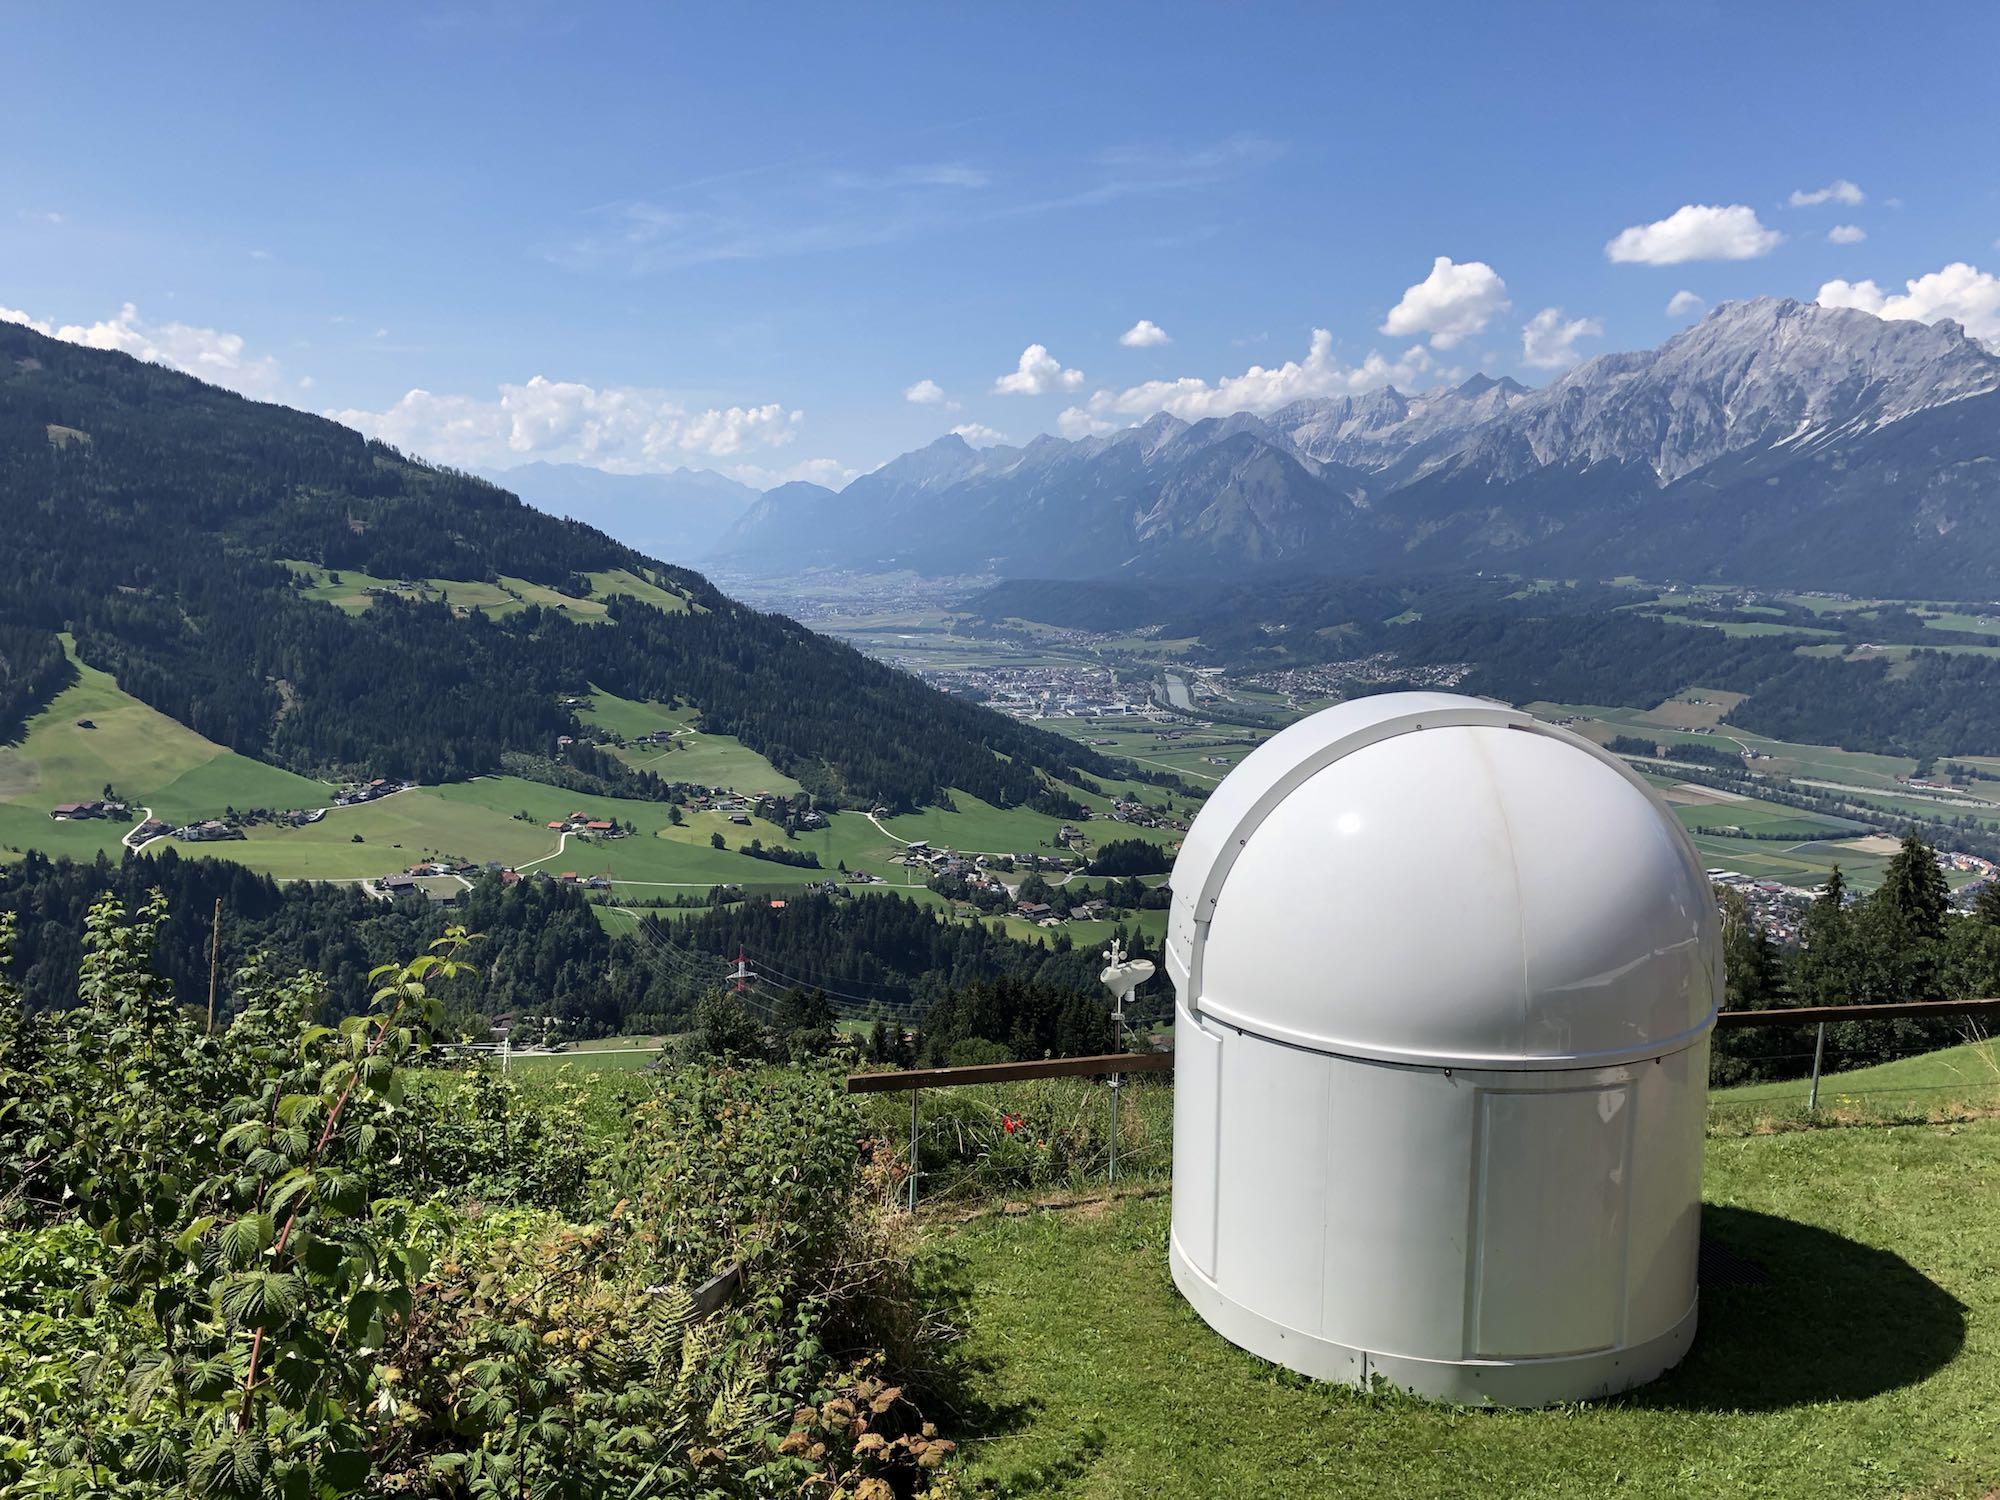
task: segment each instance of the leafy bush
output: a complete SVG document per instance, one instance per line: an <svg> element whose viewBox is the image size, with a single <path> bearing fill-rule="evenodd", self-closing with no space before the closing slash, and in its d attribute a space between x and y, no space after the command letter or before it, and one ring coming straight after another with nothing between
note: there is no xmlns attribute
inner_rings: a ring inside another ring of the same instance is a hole
<svg viewBox="0 0 2000 1500"><path fill-rule="evenodd" d="M458 1496L908 1496L927 1491L951 1446L878 1371L877 1329L899 1350L914 1336L903 1254L865 1205L877 1174L856 1113L831 1073L694 1068L618 1086L639 1092L626 1141L600 1163L589 1124L604 1114L595 1090L563 1078L528 1089L487 1074L435 1078L414 1067L469 938L453 930L423 957L379 970L370 1010L331 1028L313 1023L321 986L250 967L237 977L238 1018L215 1035L148 970L148 946L164 912L156 900L129 921L115 901L91 911L75 1011L30 1019L13 996L0 996L0 1192L9 1229L0 1236L0 1490L9 1496L332 1497L359 1493ZM724 1267L739 1268L734 1293L704 1312L694 1289Z"/></svg>

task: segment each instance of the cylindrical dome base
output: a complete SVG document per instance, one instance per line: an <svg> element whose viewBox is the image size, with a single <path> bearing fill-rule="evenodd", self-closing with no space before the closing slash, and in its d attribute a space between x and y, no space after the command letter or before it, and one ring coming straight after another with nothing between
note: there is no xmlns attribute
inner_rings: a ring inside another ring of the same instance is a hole
<svg viewBox="0 0 2000 1500"><path fill-rule="evenodd" d="M1231 1301L1190 1263L1176 1237L1170 1245L1171 1273L1181 1294L1212 1329L1237 1347L1314 1379L1370 1390L1377 1379L1424 1398L1467 1405L1528 1408L1611 1396L1649 1382L1677 1365L1690 1348L1697 1326L1697 1307L1691 1305L1682 1319L1664 1333L1636 1346L1557 1357L1528 1359L1435 1360L1366 1351L1285 1327Z"/></svg>
<svg viewBox="0 0 2000 1500"><path fill-rule="evenodd" d="M1206 1321L1229 1340L1305 1375L1366 1386L1377 1375L1421 1395L1480 1404L1535 1405L1597 1397L1649 1380L1681 1358L1695 1329L1700 1168L1708 1042L1612 1067L1531 1070L1412 1066L1312 1052L1199 1018L1178 1010L1172 1258L1175 1281Z"/></svg>

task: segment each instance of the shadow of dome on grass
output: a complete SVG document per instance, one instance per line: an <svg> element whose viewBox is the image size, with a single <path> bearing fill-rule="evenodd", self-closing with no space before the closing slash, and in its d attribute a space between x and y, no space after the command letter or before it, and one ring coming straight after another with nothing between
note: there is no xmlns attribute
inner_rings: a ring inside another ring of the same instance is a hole
<svg viewBox="0 0 2000 1500"><path fill-rule="evenodd" d="M1922 1381L1952 1361L1966 1341L1964 1305L1898 1255L1811 1225L1746 1209L1708 1205L1703 1208L1702 1233L1730 1258L1739 1258L1765 1273L1702 1284L1699 1334L1686 1360L1666 1377L1621 1399L1635 1406L1714 1411L1774 1410L1829 1401L1858 1401Z"/></svg>

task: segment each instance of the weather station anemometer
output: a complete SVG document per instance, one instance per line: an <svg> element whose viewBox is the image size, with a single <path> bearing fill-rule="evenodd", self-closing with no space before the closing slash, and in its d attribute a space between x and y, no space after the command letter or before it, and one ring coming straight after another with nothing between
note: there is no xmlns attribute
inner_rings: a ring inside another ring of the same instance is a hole
<svg viewBox="0 0 2000 1500"><path fill-rule="evenodd" d="M1154 976L1156 966L1148 959L1127 959L1121 943L1115 940L1102 952L1107 964L1098 977L1113 996L1112 1018L1114 1046L1124 1046L1125 1026L1124 1006L1135 990ZM1108 1168L1108 1181L1115 1181L1120 1120L1120 1099L1121 1075L1114 1072L1109 1077L1110 1099L1110 1122Z"/></svg>

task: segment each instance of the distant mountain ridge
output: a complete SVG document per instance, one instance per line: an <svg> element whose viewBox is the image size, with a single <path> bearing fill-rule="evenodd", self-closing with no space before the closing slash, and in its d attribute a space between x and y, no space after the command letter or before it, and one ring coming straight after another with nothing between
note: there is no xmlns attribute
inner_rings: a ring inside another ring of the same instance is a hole
<svg viewBox="0 0 2000 1500"><path fill-rule="evenodd" d="M838 492L791 485L756 502L716 546L717 559L748 570L788 571L817 564L1072 577L1488 567L1742 579L1894 591L1991 593L2000 588L2000 359L1952 321L1928 325L1783 299L1726 303L1655 350L1600 355L1538 390L1483 376L1415 395L1388 388L1190 423L1164 413L1109 435L975 449L953 435L895 460Z"/></svg>
<svg viewBox="0 0 2000 1500"><path fill-rule="evenodd" d="M536 462L516 467L481 471L481 475L548 513L580 521L649 556L683 564L703 558L761 497L756 489L711 470L684 468L663 473L619 474L582 465Z"/></svg>

